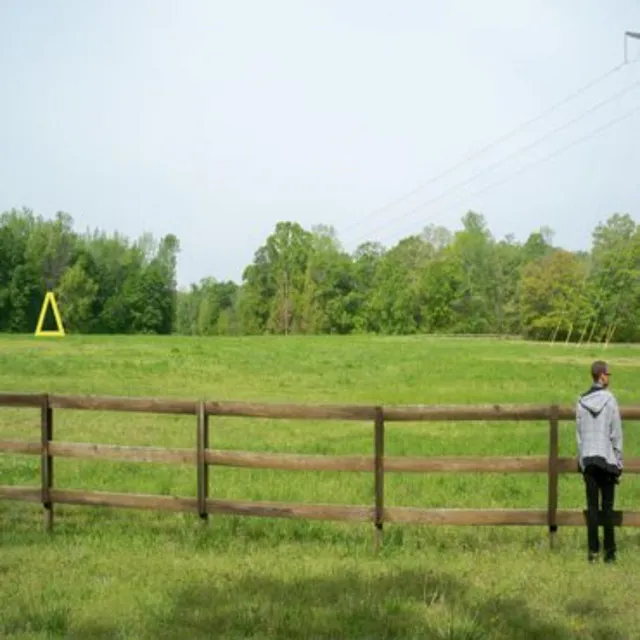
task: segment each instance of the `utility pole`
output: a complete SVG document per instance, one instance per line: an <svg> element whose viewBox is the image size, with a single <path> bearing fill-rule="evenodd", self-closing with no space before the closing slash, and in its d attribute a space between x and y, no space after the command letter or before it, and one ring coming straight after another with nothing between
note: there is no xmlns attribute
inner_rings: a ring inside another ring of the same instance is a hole
<svg viewBox="0 0 640 640"><path fill-rule="evenodd" d="M627 42L629 38L633 39L640 40L640 32L626 31L624 35L624 61L626 65L628 63Z"/></svg>

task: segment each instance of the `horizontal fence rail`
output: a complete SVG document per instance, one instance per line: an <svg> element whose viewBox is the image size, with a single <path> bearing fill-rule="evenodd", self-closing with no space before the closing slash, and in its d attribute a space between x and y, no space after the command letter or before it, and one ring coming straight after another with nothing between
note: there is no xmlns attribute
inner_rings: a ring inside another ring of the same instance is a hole
<svg viewBox="0 0 640 640"><path fill-rule="evenodd" d="M375 470L375 461L369 456L347 455L337 456L297 454L265 453L210 449L205 452L205 461L210 465L271 470L370 472ZM400 456L385 456L384 461L384 472L449 473L548 473L548 456L509 457L440 456L435 458ZM49 453L55 457L85 459L193 465L197 462L197 450L80 443L52 442L49 446ZM0 441L0 451L17 454L41 455L42 443L17 441ZM577 469L576 459L571 457L557 457L558 472L562 474L576 473ZM640 458L625 460L625 474L640 474Z"/></svg>
<svg viewBox="0 0 640 640"><path fill-rule="evenodd" d="M244 417L274 419L375 421L377 409L382 409L384 422L411 421L419 422L430 421L522 421L551 420L554 405L533 404L507 405L405 405L375 406L371 405L293 404L235 402L219 402L209 401L204 403L207 416ZM0 393L0 406L20 408L41 408L47 400L52 409L136 412L183 415L197 415L200 400L105 396L81 396L75 395ZM621 406L621 415L624 420L640 421L640 406ZM575 419L575 405L556 405L558 420Z"/></svg>
<svg viewBox="0 0 640 640"><path fill-rule="evenodd" d="M41 487L0 486L0 499L41 503L44 508L44 520L47 531L53 528L53 504L60 504L143 509L192 513L206 521L209 515L236 515L372 523L375 527L377 547L380 543L384 523L435 525L518 526L548 526L551 545L559 526L585 526L585 511L558 509L558 478L560 474L577 474L577 458L558 456L558 421L576 419L574 406L544 405L427 406L423 405L392 406L272 404L153 398L87 396L46 394L0 393L0 407L40 409L41 442L0 441L0 453L41 456ZM441 509L384 506L384 477L387 472L414 473L545 473L548 479L547 509ZM491 457L457 456L430 457L388 456L384 453L385 423L405 421L546 421L549 425L549 448L547 456L519 456ZM256 418L278 420L342 420L369 421L373 423L372 453L368 455L308 455L219 450L210 448L209 420L210 416ZM221 466L294 471L372 472L374 501L371 506L220 500L209 497L209 466ZM195 449L184 449L113 445L54 441L54 410L122 411L196 416ZM54 459L59 458L191 465L195 467L196 497L130 494L56 489L53 478ZM640 512L616 512L613 520L617 526L640 527ZM623 421L640 420L640 406L620 407ZM625 459L625 474L640 474L640 458Z"/></svg>
<svg viewBox="0 0 640 640"><path fill-rule="evenodd" d="M428 509L409 507L388 507L383 510L384 522L432 525L526 526L531 525L543 526L548 524L548 510L521 509ZM352 522L373 522L375 515L375 507L340 505L218 500L208 499L206 505L208 514L244 515L296 519L307 519ZM57 504L116 507L191 513L198 514L198 502L196 498L68 490L51 490L51 498ZM0 486L0 499L25 501L37 503L41 501L41 491L37 488ZM581 526L585 524L584 512L571 510L559 510L556 515L558 524L565 526ZM618 511L613 513L616 526L640 527L640 512L625 513Z"/></svg>

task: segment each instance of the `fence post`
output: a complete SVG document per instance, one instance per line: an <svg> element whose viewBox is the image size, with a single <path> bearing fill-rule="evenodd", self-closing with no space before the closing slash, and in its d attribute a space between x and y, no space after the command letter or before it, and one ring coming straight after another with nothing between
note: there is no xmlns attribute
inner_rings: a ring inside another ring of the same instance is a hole
<svg viewBox="0 0 640 640"><path fill-rule="evenodd" d="M384 416L382 407L375 407L375 413L374 436L374 476L375 498L375 546L376 552L380 547L382 542L384 511Z"/></svg>
<svg viewBox="0 0 640 640"><path fill-rule="evenodd" d="M42 499L44 510L44 524L45 530L49 532L53 530L53 506L51 498L51 489L53 486L53 459L50 453L49 444L53 438L53 411L50 406L49 395L45 395L41 409L41 477Z"/></svg>
<svg viewBox="0 0 640 640"><path fill-rule="evenodd" d="M549 543L552 549L555 545L557 529L558 485L558 467L559 445L559 430L558 426L559 406L554 404L551 407L549 423L549 447L548 470L548 511Z"/></svg>
<svg viewBox="0 0 640 640"><path fill-rule="evenodd" d="M207 505L209 480L208 475L208 463L206 457L206 452L209 446L209 424L205 401L200 401L197 406L197 492L198 512L201 519L207 523L208 517Z"/></svg>

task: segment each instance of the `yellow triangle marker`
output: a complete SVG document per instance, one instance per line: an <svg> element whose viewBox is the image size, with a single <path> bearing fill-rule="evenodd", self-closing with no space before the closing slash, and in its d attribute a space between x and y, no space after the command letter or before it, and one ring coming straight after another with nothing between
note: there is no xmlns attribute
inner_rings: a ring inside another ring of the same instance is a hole
<svg viewBox="0 0 640 640"><path fill-rule="evenodd" d="M46 294L44 299L35 333L36 336L65 336L65 333L59 310L54 295L52 291L48 291ZM48 305L51 305L56 322L57 330L44 330L42 329Z"/></svg>

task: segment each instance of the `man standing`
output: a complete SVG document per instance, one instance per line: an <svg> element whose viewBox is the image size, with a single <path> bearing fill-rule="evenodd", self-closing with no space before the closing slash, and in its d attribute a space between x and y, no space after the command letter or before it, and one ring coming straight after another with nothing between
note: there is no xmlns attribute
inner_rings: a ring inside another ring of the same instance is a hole
<svg viewBox="0 0 640 640"><path fill-rule="evenodd" d="M614 562L616 558L615 536L613 522L613 511L616 485L622 472L622 447L623 439L621 418L617 401L609 389L610 373L607 363L600 361L592 363L591 372L593 383L590 389L579 397L576 408L576 432L579 467L585 481L587 505L588 557L590 563L597 559L600 549L598 529L598 518L600 495L602 499L605 562Z"/></svg>

